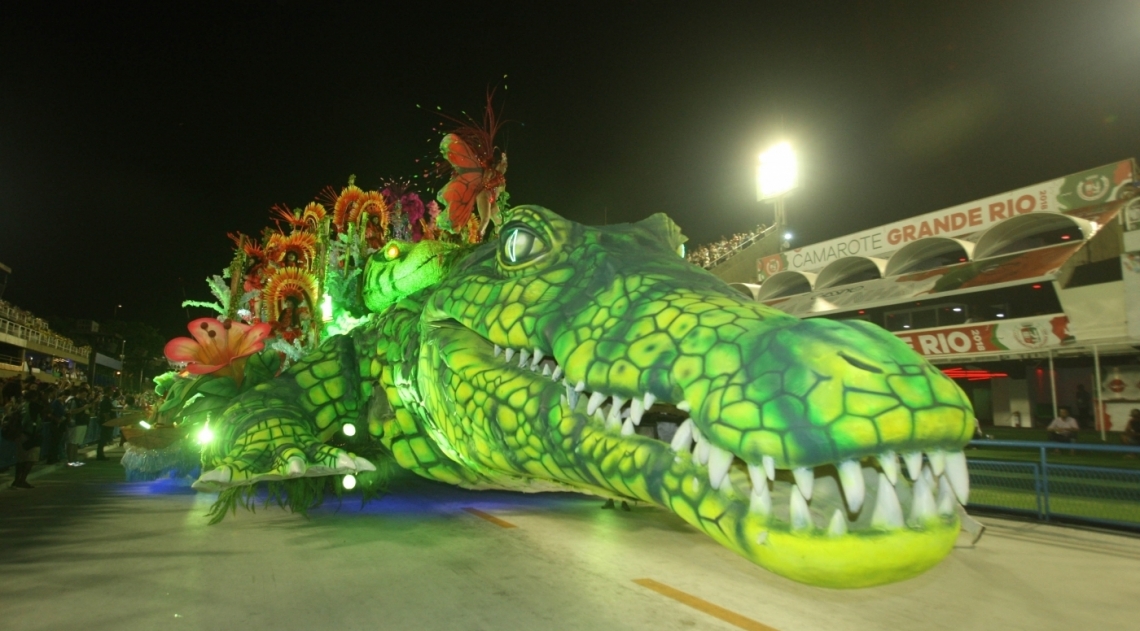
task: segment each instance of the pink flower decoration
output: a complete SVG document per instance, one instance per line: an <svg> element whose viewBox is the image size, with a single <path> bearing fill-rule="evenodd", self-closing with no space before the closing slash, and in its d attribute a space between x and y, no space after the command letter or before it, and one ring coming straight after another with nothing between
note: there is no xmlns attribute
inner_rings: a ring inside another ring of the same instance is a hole
<svg viewBox="0 0 1140 631"><path fill-rule="evenodd" d="M188 362L187 371L193 374L219 373L233 376L239 384L244 371L244 358L261 351L264 347L264 341L271 331L269 323L250 325L234 321L224 323L214 318L200 318L189 323L188 328L193 338L179 337L168 342L164 350L166 357L174 362Z"/></svg>

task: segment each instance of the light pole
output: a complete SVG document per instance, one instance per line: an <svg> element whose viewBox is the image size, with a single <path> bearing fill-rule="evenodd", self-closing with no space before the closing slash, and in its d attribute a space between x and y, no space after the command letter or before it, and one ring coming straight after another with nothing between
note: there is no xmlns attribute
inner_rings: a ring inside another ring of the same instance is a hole
<svg viewBox="0 0 1140 631"><path fill-rule="evenodd" d="M774 203L774 226L778 234L782 234L786 225L785 198L798 184L798 171L795 153L788 142L780 142L760 154L757 175L757 191L758 201Z"/></svg>

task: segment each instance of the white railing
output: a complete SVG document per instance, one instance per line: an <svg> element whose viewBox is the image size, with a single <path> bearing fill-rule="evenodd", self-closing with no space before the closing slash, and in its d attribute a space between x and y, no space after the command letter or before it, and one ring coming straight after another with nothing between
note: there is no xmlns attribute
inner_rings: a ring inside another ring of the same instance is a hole
<svg viewBox="0 0 1140 631"><path fill-rule="evenodd" d="M86 358L90 352L90 347L78 347L71 340L47 331L37 330L0 317L0 332L21 339L38 344L45 347L56 349Z"/></svg>

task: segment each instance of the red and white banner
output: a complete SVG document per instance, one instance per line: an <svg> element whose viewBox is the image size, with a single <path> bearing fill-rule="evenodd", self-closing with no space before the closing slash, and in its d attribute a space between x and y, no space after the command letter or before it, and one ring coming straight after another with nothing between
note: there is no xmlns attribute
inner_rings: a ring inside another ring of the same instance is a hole
<svg viewBox="0 0 1140 631"><path fill-rule="evenodd" d="M757 263L758 280L762 281L780 271L817 271L833 261L849 256L878 257L893 252L910 242L930 236L958 237L981 231L994 224L1017 215L1035 212L1064 212L1112 201L1135 179L1136 165L1131 159L1120 162L914 217L834 239L761 258Z"/></svg>
<svg viewBox="0 0 1140 631"><path fill-rule="evenodd" d="M915 331L895 332L897 336L924 357L939 357L1008 352L1026 352L1039 351L1071 344L1076 340L1068 331L1069 322L1067 316L1059 314L1054 316L1033 317L974 325L963 325Z"/></svg>

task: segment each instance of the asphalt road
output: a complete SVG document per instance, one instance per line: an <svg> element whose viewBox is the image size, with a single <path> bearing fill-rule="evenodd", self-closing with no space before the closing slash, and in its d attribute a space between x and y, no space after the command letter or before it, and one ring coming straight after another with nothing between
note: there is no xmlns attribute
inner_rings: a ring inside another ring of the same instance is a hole
<svg viewBox="0 0 1140 631"><path fill-rule="evenodd" d="M662 510L639 505L630 512L600 510L601 500L580 496L470 492L412 479L399 480L391 494L362 508L358 499L326 505L306 518L273 508L238 514L209 527L205 514L214 498L170 482L126 483L114 460L56 471L33 480L34 491L0 491L0 628L24 631L168 629L218 630L371 629L527 629L776 629L781 631L891 629L1135 629L1136 576L1140 575L1140 538L985 518L989 531L976 547L963 538L949 558L928 574L901 584L855 591L824 590L789 582L741 559Z"/></svg>

